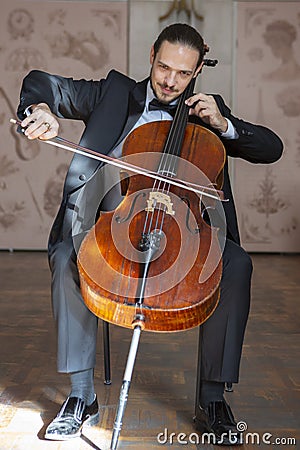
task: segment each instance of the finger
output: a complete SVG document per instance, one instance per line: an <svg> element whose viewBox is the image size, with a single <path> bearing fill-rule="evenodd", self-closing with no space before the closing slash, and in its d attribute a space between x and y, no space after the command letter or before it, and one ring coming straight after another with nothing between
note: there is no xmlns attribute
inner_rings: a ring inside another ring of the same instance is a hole
<svg viewBox="0 0 300 450"><path fill-rule="evenodd" d="M195 107L196 108L190 108L189 111L189 115L194 115L199 116L200 112L199 108Z"/></svg>
<svg viewBox="0 0 300 450"><path fill-rule="evenodd" d="M34 139L38 138L48 132L51 128L51 126L49 122L42 122L39 120L37 120L31 124L27 128L24 133L29 139Z"/></svg>
<svg viewBox="0 0 300 450"><path fill-rule="evenodd" d="M39 139L43 140L47 140L56 137L58 134L58 130L54 128L49 128L46 132L39 136Z"/></svg>
<svg viewBox="0 0 300 450"><path fill-rule="evenodd" d="M22 121L20 125L21 125L21 126L24 130L24 131L30 127L30 126L34 124L36 120L35 121L34 117L28 117Z"/></svg>
<svg viewBox="0 0 300 450"><path fill-rule="evenodd" d="M186 99L185 103L186 105L191 106L195 104L199 99L199 94L195 95L194 95L190 97L187 99Z"/></svg>
<svg viewBox="0 0 300 450"><path fill-rule="evenodd" d="M38 135L46 131L39 130L41 123L38 122L32 118L33 120L30 121L24 131L24 135L30 138L34 138L39 136Z"/></svg>
<svg viewBox="0 0 300 450"><path fill-rule="evenodd" d="M52 115L40 108L37 108L28 116L24 119L23 120L21 124L24 127L28 126L31 122L37 122L38 126L39 125L44 122L48 122L51 123Z"/></svg>
<svg viewBox="0 0 300 450"><path fill-rule="evenodd" d="M185 102L188 106L191 106L200 101L204 101L202 102L208 101L209 98L210 97L205 94L201 93L197 93L199 94L195 94L187 99Z"/></svg>
<svg viewBox="0 0 300 450"><path fill-rule="evenodd" d="M199 102L194 103L192 107L190 108L189 113L191 115L195 115L201 117L201 118L207 115L208 115L209 108L209 104L206 101L202 100L197 101Z"/></svg>

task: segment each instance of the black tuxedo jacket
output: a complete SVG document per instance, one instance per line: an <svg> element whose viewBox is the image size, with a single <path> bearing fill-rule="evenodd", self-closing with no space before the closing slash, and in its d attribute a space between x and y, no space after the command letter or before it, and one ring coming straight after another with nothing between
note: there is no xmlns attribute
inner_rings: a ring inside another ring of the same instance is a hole
<svg viewBox="0 0 300 450"><path fill-rule="evenodd" d="M96 151L107 154L125 137L143 112L146 95L146 88L148 79L138 82L116 71L112 70L105 79L98 81L75 80L35 70L29 73L23 82L18 115L23 120L25 107L42 102L48 104L52 112L60 118L66 118L82 120L85 124L85 129L79 144ZM244 121L235 117L219 95L214 95L221 114L232 122L237 132L239 137L233 140L221 139L225 147L227 156L238 157L253 163L272 163L280 158L283 148L282 142L277 135L267 128ZM102 164L92 159L79 155L75 155L70 165L65 183L62 203L50 235L50 245L54 245L61 237L61 231L69 196L73 193L82 189ZM224 204L227 223L227 236L239 244L239 236L236 213L231 189L226 159L224 171L224 180L223 189L225 197L230 200ZM191 116L189 120L210 129L216 134L216 130L212 129L195 116Z"/></svg>

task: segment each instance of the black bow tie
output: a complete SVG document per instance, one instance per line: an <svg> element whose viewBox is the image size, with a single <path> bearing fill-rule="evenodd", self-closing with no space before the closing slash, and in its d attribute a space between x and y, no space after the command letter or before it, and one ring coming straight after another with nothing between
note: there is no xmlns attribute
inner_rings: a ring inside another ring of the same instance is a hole
<svg viewBox="0 0 300 450"><path fill-rule="evenodd" d="M176 111L177 105L178 104L173 104L173 105L160 102L155 98L149 103L149 110L160 110L165 111L174 116Z"/></svg>

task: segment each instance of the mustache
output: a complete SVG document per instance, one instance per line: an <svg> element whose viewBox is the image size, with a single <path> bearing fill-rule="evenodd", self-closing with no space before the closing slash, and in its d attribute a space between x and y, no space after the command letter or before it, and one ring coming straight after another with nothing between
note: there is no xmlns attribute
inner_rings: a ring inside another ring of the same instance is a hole
<svg viewBox="0 0 300 450"><path fill-rule="evenodd" d="M178 89L173 86L169 86L168 83L157 83L159 87L163 89L167 89L173 93L178 93Z"/></svg>
<svg viewBox="0 0 300 450"><path fill-rule="evenodd" d="M174 87L168 85L168 83L164 82L166 83L158 83L159 86L163 88L167 88L173 92L177 92L178 90Z"/></svg>

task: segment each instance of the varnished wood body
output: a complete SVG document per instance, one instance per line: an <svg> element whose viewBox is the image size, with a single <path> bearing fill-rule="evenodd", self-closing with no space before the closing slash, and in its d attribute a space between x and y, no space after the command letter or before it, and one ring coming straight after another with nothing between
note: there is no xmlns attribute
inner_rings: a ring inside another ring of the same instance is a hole
<svg viewBox="0 0 300 450"><path fill-rule="evenodd" d="M172 214L164 214L162 230L163 234L159 252L150 264L142 308L136 308L136 295L139 285L141 252L137 250L147 215L146 208L150 205L147 201L153 189L153 179L139 175L135 175L128 179L126 197L114 211L102 213L95 226L83 241L78 256L78 266L83 297L86 304L98 317L115 324L130 328L136 312L142 312L145 317L145 329L149 331L179 331L191 328L202 323L211 315L217 304L219 296L219 285L222 273L221 251L218 244L217 230L210 227L202 220L199 197L195 193L172 186L167 193L171 206ZM221 141L212 133L197 125L189 124L186 129L181 158L176 164L177 178L203 185L219 182L222 178L222 170L225 160L225 153ZM124 156L130 154L129 161L156 172L163 147L169 130L170 122L166 121L143 125L130 134L123 147ZM159 223L162 213L161 205L157 204L152 213L152 224ZM154 191L161 192L161 187L157 187ZM156 229L153 224L151 230Z"/></svg>

